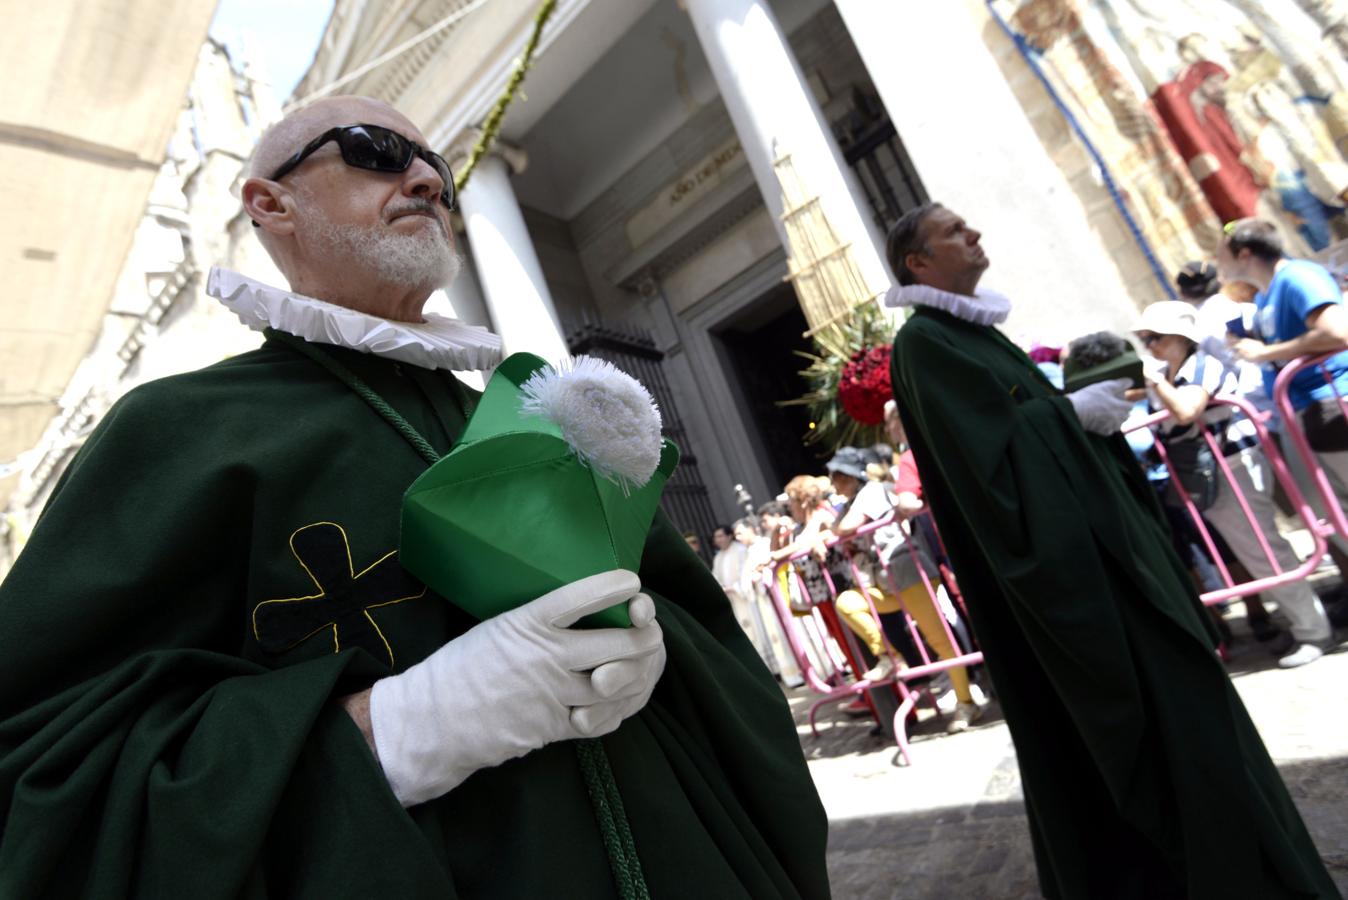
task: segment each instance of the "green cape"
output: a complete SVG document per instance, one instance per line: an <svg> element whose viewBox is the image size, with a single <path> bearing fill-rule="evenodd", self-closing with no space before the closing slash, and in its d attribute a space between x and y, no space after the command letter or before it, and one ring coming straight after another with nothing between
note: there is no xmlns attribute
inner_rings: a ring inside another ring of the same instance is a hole
<svg viewBox="0 0 1348 900"><path fill-rule="evenodd" d="M1104 438L1084 432L1069 402L1019 349L995 330L922 307L899 332L893 345L892 378L897 402L932 511L949 554L1016 746L1043 892L1049 898L1248 898L1339 897L1279 776L1213 649L1215 636L1167 536L1156 499L1121 435Z"/></svg>
<svg viewBox="0 0 1348 900"><path fill-rule="evenodd" d="M404 811L393 796L362 737L336 700L420 660L475 623L468 614L412 581L396 562L400 497L427 464L404 440L340 381L291 349L269 340L262 348L198 372L146 384L124 397L97 428L63 477L20 558L0 589L0 819L0 898L216 898L602 898L615 896L611 872L572 746L557 744L473 776L444 797ZM655 897L826 897L825 822L784 697L741 632L716 582L664 516L655 517L638 570L664 631L669 661L649 705L604 739L647 881ZM337 348L322 348L364 379L443 454L460 434L472 396L449 375Z"/></svg>

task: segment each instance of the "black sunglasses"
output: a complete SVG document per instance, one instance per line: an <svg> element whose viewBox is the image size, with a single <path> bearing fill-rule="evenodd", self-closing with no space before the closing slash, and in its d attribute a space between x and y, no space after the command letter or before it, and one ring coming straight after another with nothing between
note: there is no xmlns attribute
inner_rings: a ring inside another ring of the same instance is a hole
<svg viewBox="0 0 1348 900"><path fill-rule="evenodd" d="M285 162L269 178L275 182L295 169L309 156L329 141L337 141L344 163L353 167L377 172L398 173L406 171L418 157L429 164L441 178L444 186L440 194L440 199L450 211L455 207L455 186L450 167L443 157L385 127L368 124L354 124L332 128L321 134Z"/></svg>

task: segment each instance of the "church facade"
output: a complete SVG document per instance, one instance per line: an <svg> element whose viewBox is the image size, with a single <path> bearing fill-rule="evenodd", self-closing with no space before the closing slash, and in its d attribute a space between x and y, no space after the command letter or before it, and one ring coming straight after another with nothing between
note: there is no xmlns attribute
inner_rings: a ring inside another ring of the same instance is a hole
<svg viewBox="0 0 1348 900"><path fill-rule="evenodd" d="M891 285L882 250L885 231L906 209L928 200L943 202L979 229L992 264L984 283L1014 298L1007 330L1018 341L1058 344L1091 330L1128 330L1142 305L1169 297L1174 274L1185 261L1210 256L1226 219L1261 214L1281 222L1297 254L1338 253L1348 186L1348 76L1342 48L1348 28L1338 4L1307 0L1148 3L1144 0L954 0L924 4L865 0L559 0L498 141L472 174L456 220L465 273L436 303L445 311L503 334L508 350L606 355L650 385L686 461L666 493L677 525L701 533L776 495L789 477L823 468L801 439L811 426L806 408L779 404L806 391L798 373L818 322L801 285L802 260L845 254L859 299L878 297ZM366 94L393 104L421 126L436 150L462 166L532 29L537 0L337 0L317 55L290 104L332 92ZM275 278L235 219L214 259L264 279ZM792 218L808 203L817 211L813 226L792 230Z"/></svg>

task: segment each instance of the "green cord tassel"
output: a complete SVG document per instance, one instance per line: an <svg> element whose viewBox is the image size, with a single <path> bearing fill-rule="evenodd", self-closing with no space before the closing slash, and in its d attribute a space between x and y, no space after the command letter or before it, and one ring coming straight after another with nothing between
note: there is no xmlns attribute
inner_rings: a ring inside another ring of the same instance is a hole
<svg viewBox="0 0 1348 900"><path fill-rule="evenodd" d="M650 900L649 894L621 798L602 743L597 738L575 742L576 751L607 853L615 882L622 900Z"/></svg>

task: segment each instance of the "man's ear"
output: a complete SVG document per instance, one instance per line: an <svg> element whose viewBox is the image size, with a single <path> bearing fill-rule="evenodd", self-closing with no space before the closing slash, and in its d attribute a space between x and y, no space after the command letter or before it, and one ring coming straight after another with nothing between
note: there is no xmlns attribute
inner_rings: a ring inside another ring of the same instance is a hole
<svg viewBox="0 0 1348 900"><path fill-rule="evenodd" d="M241 190L242 207L255 225L275 234L290 234L295 231L293 197L283 186L274 181L258 178L249 178L244 183Z"/></svg>
<svg viewBox="0 0 1348 900"><path fill-rule="evenodd" d="M904 263L909 272L915 275L927 266L928 262L928 257L923 251L916 251L907 255L904 260Z"/></svg>

